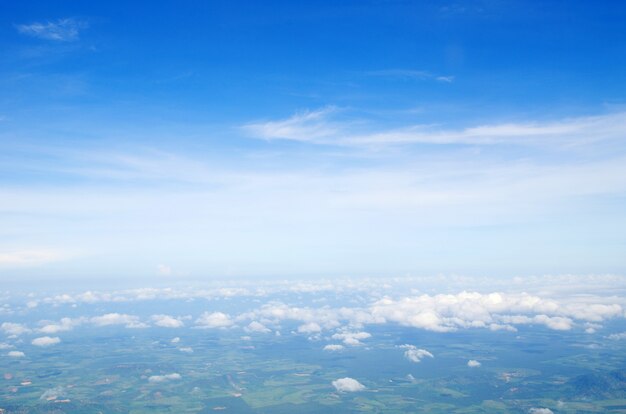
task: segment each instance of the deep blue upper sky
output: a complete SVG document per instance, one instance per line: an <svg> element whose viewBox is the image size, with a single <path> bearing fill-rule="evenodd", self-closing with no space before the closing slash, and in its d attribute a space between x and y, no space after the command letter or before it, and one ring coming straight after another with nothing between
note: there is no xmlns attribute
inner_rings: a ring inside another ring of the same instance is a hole
<svg viewBox="0 0 626 414"><path fill-rule="evenodd" d="M164 274L194 275L389 274L444 272L497 274L625 271L625 229L624 107L626 92L626 5L620 2L562 1L500 1L406 1L128 2L40 1L6 2L0 6L0 229L0 274L113 276Z"/></svg>

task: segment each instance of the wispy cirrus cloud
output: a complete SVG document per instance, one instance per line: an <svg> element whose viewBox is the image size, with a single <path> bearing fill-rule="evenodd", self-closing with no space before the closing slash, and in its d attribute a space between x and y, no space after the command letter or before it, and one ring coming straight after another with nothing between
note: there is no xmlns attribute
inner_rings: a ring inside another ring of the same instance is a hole
<svg viewBox="0 0 626 414"><path fill-rule="evenodd" d="M404 80L432 80L447 83L452 83L456 77L452 75L438 75L428 71L409 69L388 69L384 70L378 70L365 72L367 76L371 76Z"/></svg>
<svg viewBox="0 0 626 414"><path fill-rule="evenodd" d="M41 39L63 42L69 42L78 40L81 30L85 29L89 26L87 22L73 18L63 18L54 21L40 22L36 22L28 24L20 24L15 26L18 32L25 35Z"/></svg>
<svg viewBox="0 0 626 414"><path fill-rule="evenodd" d="M351 146L353 147L421 144L442 145L470 145L567 146L591 144L608 140L621 140L626 130L626 113L622 112L592 116L574 117L545 121L514 122L485 124L456 129L451 129L441 125L423 124L416 124L393 128L369 124L355 120L337 119L338 109L334 107L327 107L318 110L297 113L291 117L279 120L251 123L244 125L243 129L252 137L270 140L288 140L327 145Z"/></svg>
<svg viewBox="0 0 626 414"><path fill-rule="evenodd" d="M22 250L3 252L0 251L0 267L10 267L33 266L40 265L65 259L68 255L59 251L44 249L31 249L27 250Z"/></svg>

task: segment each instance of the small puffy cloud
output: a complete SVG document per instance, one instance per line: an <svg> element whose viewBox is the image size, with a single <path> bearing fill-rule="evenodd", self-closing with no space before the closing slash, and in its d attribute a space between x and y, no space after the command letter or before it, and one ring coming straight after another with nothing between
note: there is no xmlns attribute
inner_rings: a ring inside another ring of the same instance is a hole
<svg viewBox="0 0 626 414"><path fill-rule="evenodd" d="M364 332L343 332L332 335L332 339L342 340L345 345L354 346L361 345L361 340L366 339L371 337L371 334Z"/></svg>
<svg viewBox="0 0 626 414"><path fill-rule="evenodd" d="M310 322L299 326L297 329L298 332L308 334L317 333L321 332L322 329L318 323L314 322Z"/></svg>
<svg viewBox="0 0 626 414"><path fill-rule="evenodd" d="M147 326L147 325L141 322L137 316L125 314L115 313L110 313L99 316L93 317L90 320L94 325L102 327L105 326L120 325L124 325L128 328L143 328Z"/></svg>
<svg viewBox="0 0 626 414"><path fill-rule="evenodd" d="M413 345L406 344L398 347L405 349L404 356L408 359L413 362L418 363L425 357L434 358L433 354L428 351L424 349L419 349Z"/></svg>
<svg viewBox="0 0 626 414"><path fill-rule="evenodd" d="M204 312L196 321L197 326L203 328L221 328L233 326L233 322L229 315L221 312L214 312L212 313Z"/></svg>
<svg viewBox="0 0 626 414"><path fill-rule="evenodd" d="M349 377L342 378L332 381L332 384L338 392L354 392L363 391L366 387L358 381L354 379Z"/></svg>
<svg viewBox="0 0 626 414"><path fill-rule="evenodd" d="M193 348L189 347L183 347L179 348L180 353L181 352L188 353L193 353Z"/></svg>
<svg viewBox="0 0 626 414"><path fill-rule="evenodd" d="M159 383L171 381L179 380L183 377L180 374L176 373L170 373L172 374L158 375L150 376L148 379L149 382L154 383Z"/></svg>
<svg viewBox="0 0 626 414"><path fill-rule="evenodd" d="M329 344L324 347L323 350L328 351L339 351L345 348L343 347L345 346L338 344Z"/></svg>
<svg viewBox="0 0 626 414"><path fill-rule="evenodd" d="M11 351L7 353L7 356L13 358L20 358L25 357L25 353L20 351Z"/></svg>
<svg viewBox="0 0 626 414"><path fill-rule="evenodd" d="M615 340L622 340L626 339L626 332L620 332L622 333L617 333L609 335L608 338L608 339Z"/></svg>
<svg viewBox="0 0 626 414"><path fill-rule="evenodd" d="M256 321L252 321L245 329L249 332L268 333L272 331L266 327L261 323Z"/></svg>
<svg viewBox="0 0 626 414"><path fill-rule="evenodd" d="M0 350L10 349L14 348L14 346L10 344L4 343L0 343Z"/></svg>
<svg viewBox="0 0 626 414"><path fill-rule="evenodd" d="M481 365L481 363L479 361L475 360L470 360L467 362L467 366L471 368L480 367Z"/></svg>
<svg viewBox="0 0 626 414"><path fill-rule="evenodd" d="M180 342L180 338L178 337L174 337L176 338L173 338L170 342L174 344L178 343Z"/></svg>
<svg viewBox="0 0 626 414"><path fill-rule="evenodd" d="M529 411L530 414L553 414L553 412L551 409L547 408L531 408Z"/></svg>
<svg viewBox="0 0 626 414"><path fill-rule="evenodd" d="M66 42L78 40L80 31L89 26L86 22L70 18L66 18L53 21L49 21L44 23L38 22L27 24L16 25L17 30L22 34L29 36L47 40L59 41Z"/></svg>
<svg viewBox="0 0 626 414"><path fill-rule="evenodd" d="M75 326L79 325L83 322L83 318L76 319L66 318L61 319L58 323L49 323L38 329L40 333L51 334L72 330Z"/></svg>
<svg viewBox="0 0 626 414"><path fill-rule="evenodd" d="M44 347L53 345L57 344L61 342L60 338L58 337L42 336L44 337L39 337L32 340L31 343L32 345L37 346Z"/></svg>
<svg viewBox="0 0 626 414"><path fill-rule="evenodd" d="M27 333L31 332L31 330L23 324L7 322L3 322L0 326L0 328L6 335L13 336L18 336Z"/></svg>
<svg viewBox="0 0 626 414"><path fill-rule="evenodd" d="M156 326L168 328L179 328L184 326L183 321L178 318L175 318L171 316L162 314L160 315L152 315L151 319Z"/></svg>

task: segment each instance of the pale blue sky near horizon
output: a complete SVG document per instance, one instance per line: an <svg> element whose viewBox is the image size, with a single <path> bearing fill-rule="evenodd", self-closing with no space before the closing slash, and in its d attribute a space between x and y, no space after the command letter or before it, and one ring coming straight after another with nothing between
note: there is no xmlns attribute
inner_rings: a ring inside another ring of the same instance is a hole
<svg viewBox="0 0 626 414"><path fill-rule="evenodd" d="M114 279L169 280L235 277L311 277L457 274L498 276L626 272L626 28L626 6L618 2L562 1L535 2L486 0L461 2L358 1L330 2L269 1L133 2L24 1L0 4L0 225L0 278L7 280Z"/></svg>

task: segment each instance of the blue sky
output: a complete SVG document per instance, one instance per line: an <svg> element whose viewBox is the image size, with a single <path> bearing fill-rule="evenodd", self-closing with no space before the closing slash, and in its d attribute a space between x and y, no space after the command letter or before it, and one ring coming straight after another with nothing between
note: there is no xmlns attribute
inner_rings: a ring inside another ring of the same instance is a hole
<svg viewBox="0 0 626 414"><path fill-rule="evenodd" d="M498 276L573 273L623 273L626 269L626 68L626 6L611 3L495 1L451 2L358 1L352 2L46 2L26 1L0 5L0 263L0 276L6 279L172 278L423 275L436 273Z"/></svg>

